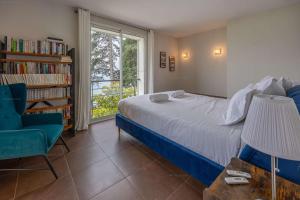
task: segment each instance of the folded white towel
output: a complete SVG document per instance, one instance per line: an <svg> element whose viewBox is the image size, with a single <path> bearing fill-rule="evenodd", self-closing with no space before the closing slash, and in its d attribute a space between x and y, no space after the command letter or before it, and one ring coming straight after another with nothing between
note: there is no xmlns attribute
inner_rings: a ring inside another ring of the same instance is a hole
<svg viewBox="0 0 300 200"><path fill-rule="evenodd" d="M178 90L174 91L171 95L171 97L176 98L180 98L184 97L185 91L183 90Z"/></svg>
<svg viewBox="0 0 300 200"><path fill-rule="evenodd" d="M169 97L168 94L158 93L156 94L151 94L149 97L150 101L155 102L163 102L168 101Z"/></svg>

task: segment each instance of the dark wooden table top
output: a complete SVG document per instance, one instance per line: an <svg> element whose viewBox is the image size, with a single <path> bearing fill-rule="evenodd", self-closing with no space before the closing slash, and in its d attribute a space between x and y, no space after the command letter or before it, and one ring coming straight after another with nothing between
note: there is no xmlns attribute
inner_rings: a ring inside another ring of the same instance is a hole
<svg viewBox="0 0 300 200"><path fill-rule="evenodd" d="M236 158L233 158L230 163L222 173L221 173L210 187L205 189L203 195L204 200L253 200L260 199L267 200L271 199L271 174L268 172L262 169L243 161ZM277 185L277 200L296 200L300 199L300 185L295 184L278 176L276 177ZM238 170L250 173L252 177L249 181L251 183L244 185L230 185L226 184L224 178L228 176L226 173L226 169Z"/></svg>

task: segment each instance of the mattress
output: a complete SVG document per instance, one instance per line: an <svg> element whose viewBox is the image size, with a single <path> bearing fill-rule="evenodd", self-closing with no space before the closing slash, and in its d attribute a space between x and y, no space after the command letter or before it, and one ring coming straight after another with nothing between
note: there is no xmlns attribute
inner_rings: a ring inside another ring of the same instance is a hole
<svg viewBox="0 0 300 200"><path fill-rule="evenodd" d="M170 98L168 102L154 103L149 100L149 95L145 95L127 98L119 102L119 111L122 115L143 126L207 158L225 167L230 161L232 157L236 157L238 155L241 145L241 134L243 125L242 123L231 126L222 125L223 121L223 117L228 105L229 101L225 99L211 97L186 93L183 98Z"/></svg>

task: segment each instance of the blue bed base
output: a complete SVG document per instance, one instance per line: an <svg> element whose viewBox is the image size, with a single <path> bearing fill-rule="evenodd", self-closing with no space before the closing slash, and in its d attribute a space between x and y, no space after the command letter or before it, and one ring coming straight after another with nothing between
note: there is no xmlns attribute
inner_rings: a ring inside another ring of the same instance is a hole
<svg viewBox="0 0 300 200"><path fill-rule="evenodd" d="M179 144L174 142L167 138L151 130L140 125L118 113L116 116L116 125L121 129L125 131L137 139L157 153L192 176L200 181L208 187L222 171L223 171L224 167L210 160L203 156L198 154ZM240 155L240 159L246 161L264 169L270 171L270 156L255 150L249 146L245 146L241 154ZM298 184L300 184L300 162L279 159L278 162L280 171L278 175Z"/></svg>

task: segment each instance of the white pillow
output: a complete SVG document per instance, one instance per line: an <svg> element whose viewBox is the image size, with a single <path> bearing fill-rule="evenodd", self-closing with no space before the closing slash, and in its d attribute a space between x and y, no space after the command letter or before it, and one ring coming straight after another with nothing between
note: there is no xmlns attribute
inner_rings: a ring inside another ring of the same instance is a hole
<svg viewBox="0 0 300 200"><path fill-rule="evenodd" d="M246 87L246 88L240 90L234 94L229 103L225 117L225 125L232 125L242 121L246 117L252 98L252 97L256 91L256 90L253 84L251 84Z"/></svg>
<svg viewBox="0 0 300 200"><path fill-rule="evenodd" d="M286 91L293 87L293 83L290 79L282 77L281 76L277 83L281 85L285 90Z"/></svg>
<svg viewBox="0 0 300 200"><path fill-rule="evenodd" d="M269 76L267 76L257 83L256 82L255 89L264 94L272 95L285 96L286 96L286 94L285 90L282 85L282 83L278 82L276 78Z"/></svg>

